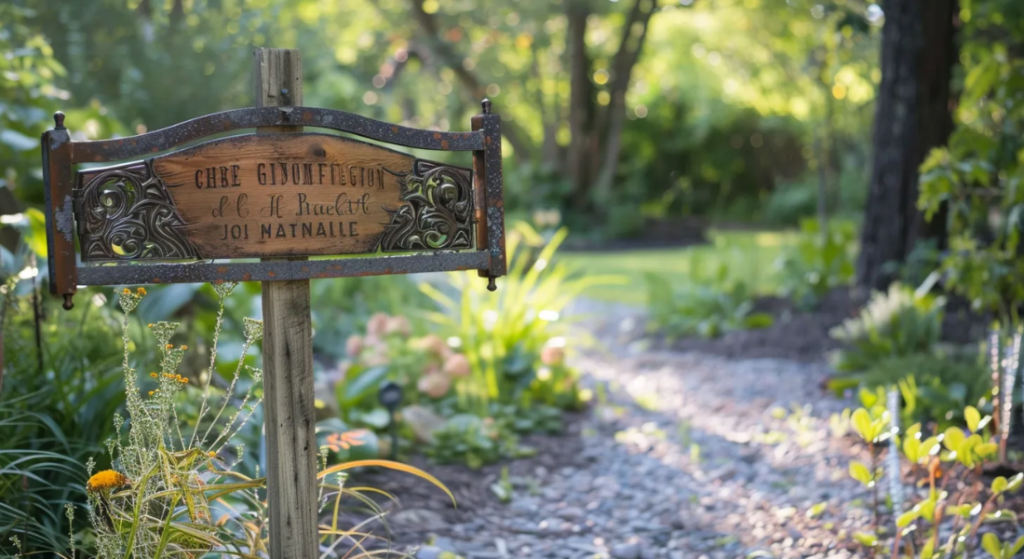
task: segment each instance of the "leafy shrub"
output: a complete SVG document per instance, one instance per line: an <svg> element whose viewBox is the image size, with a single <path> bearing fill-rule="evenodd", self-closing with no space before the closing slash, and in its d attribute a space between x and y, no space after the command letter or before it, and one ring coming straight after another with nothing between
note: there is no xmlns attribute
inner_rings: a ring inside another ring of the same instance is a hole
<svg viewBox="0 0 1024 559"><path fill-rule="evenodd" d="M859 371L867 369L884 358L931 352L940 339L945 298L918 292L897 282L892 284L886 293L875 293L856 318L849 319L829 332L833 338L846 343L849 347L839 352L835 365L838 371Z"/></svg>
<svg viewBox="0 0 1024 559"><path fill-rule="evenodd" d="M1007 495L1018 491L1024 483L1024 473L1009 478L997 476L989 482L982 479L983 468L995 459L999 449L994 437L991 419L972 406L963 407L964 424L950 426L942 432L925 432L919 423L902 430L894 429L883 397L870 404L851 413L850 423L857 435L868 445L870 463L854 461L849 464L849 474L872 492L873 528L872 532L857 532L852 536L875 557L904 558L904 550L912 550L910 557L917 559L932 559L936 557L977 557L973 552L979 546L996 559L1007 559L1015 556L1024 546L1024 536L1004 543L994 531L981 532L983 526L1011 522L1013 532L1017 531L1017 514L1003 507ZM879 491L887 477L896 477L895 485L903 485L903 478L910 477L908 486L923 488L921 493L911 492L912 501L892 512L892 530L881 526L882 506ZM881 541L884 534L894 534L890 548ZM903 461L912 466L906 475L900 466ZM889 453L882 469L882 454Z"/></svg>
<svg viewBox="0 0 1024 559"><path fill-rule="evenodd" d="M728 281L728 270L724 264L720 264L712 282L695 282L679 293L675 292L667 279L663 276L651 273L645 274L648 296L649 328L663 332L671 339L682 336L698 335L707 338L712 338L734 330L766 327L772 325L772 316L761 313L751 313L753 306L752 296L745 282L738 280Z"/></svg>
<svg viewBox="0 0 1024 559"><path fill-rule="evenodd" d="M852 280L854 272L854 252L856 228L853 222L834 220L829 223L827 234L823 235L817 219L803 219L800 224L801 236L797 244L786 249L776 262L782 296L791 298L798 307L805 309L813 308L831 289L848 285Z"/></svg>
<svg viewBox="0 0 1024 559"><path fill-rule="evenodd" d="M422 284L421 288L438 304L441 310L427 315L468 359L472 374L458 386L459 408L483 417L488 416L492 402L527 409L539 403L570 409L581 406L583 399L577 383L577 373L565 364L568 329L562 314L566 306L587 287L608 282L610 278L601 276L576 277L562 264L554 259L556 251L568 233L563 227L546 240L525 223L519 222L507 236L507 250L510 257L508 275L500 279L495 294L486 290L486 283L473 272L450 275L452 286L461 296L457 299L431 284Z"/></svg>
<svg viewBox="0 0 1024 559"><path fill-rule="evenodd" d="M992 377L978 359L942 352L934 352L885 357L870 366L866 370L841 376L830 381L830 387L838 393L857 387L876 389L898 386L905 404L906 421L937 425L940 429L952 424L962 424L964 419L960 412L969 405L981 407L983 401L991 395Z"/></svg>

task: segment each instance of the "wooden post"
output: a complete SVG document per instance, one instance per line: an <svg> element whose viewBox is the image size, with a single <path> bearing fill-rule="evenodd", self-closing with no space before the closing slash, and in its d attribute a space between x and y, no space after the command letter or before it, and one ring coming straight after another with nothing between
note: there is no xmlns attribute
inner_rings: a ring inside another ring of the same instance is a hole
<svg viewBox="0 0 1024 559"><path fill-rule="evenodd" d="M310 293L309 280L262 282L264 328L263 348L265 395L264 399L267 446L267 478L270 530L270 556L274 559L309 559L319 556L317 521L316 465L317 451L314 422L314 390ZM292 49L256 49L255 54L255 106L302 106L302 65L299 51ZM259 134L300 132L302 127L286 128L256 129Z"/></svg>

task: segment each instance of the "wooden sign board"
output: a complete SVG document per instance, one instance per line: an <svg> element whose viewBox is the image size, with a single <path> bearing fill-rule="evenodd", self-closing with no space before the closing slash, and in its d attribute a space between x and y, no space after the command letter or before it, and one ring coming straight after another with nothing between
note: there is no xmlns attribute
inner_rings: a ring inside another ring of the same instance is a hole
<svg viewBox="0 0 1024 559"><path fill-rule="evenodd" d="M327 255L401 251L472 248L471 170L427 162L396 151L335 136L316 134L282 134L274 135L247 135L222 139L137 163L79 173L77 195L81 220L80 235L82 261L110 261L142 259L206 259Z"/></svg>
<svg viewBox="0 0 1024 559"><path fill-rule="evenodd" d="M72 143L59 113L56 128L43 136L52 291L69 299L78 285L138 283L249 281L472 269L491 279L505 273L499 118L486 111L473 119L473 132L441 132L410 129L336 111L298 107L271 107L226 111L132 138ZM473 168L431 162L382 146L342 136L307 132L286 133L297 125L331 129L401 146L435 150L472 152ZM179 148L213 134L248 128L269 129L278 126L282 134L239 134ZM230 263L238 259L292 259L330 255L367 255L358 259ZM79 163L105 163L130 160L113 166L77 168Z"/></svg>

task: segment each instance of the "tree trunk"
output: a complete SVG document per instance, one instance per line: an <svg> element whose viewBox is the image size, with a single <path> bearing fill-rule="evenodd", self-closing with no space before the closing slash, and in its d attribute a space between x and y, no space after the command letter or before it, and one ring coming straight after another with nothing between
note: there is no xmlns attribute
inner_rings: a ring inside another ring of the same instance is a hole
<svg viewBox="0 0 1024 559"><path fill-rule="evenodd" d="M917 207L919 167L930 149L945 144L952 129L950 79L957 56L954 19L958 12L957 0L887 0L884 5L885 21L882 38L881 65L882 79L877 98L873 137L874 157L869 195L862 228L860 253L857 269L857 286L868 289L884 289L896 276L890 264L904 262L918 239L930 233Z"/></svg>

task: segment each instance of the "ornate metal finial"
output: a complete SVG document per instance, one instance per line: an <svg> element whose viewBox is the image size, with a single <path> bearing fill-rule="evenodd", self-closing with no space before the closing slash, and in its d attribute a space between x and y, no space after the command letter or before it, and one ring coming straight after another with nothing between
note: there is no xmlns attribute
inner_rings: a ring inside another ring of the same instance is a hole
<svg viewBox="0 0 1024 559"><path fill-rule="evenodd" d="M283 104L286 106L291 106L292 104L289 91L287 88L282 88L280 93L283 99Z"/></svg>
<svg viewBox="0 0 1024 559"><path fill-rule="evenodd" d="M491 114L491 108L492 104L490 100L486 98L481 102L481 105L483 110L483 114Z"/></svg>
<svg viewBox="0 0 1024 559"><path fill-rule="evenodd" d="M55 124L55 130L65 130L64 122L65 118L65 114L61 111L57 111L53 116Z"/></svg>
<svg viewBox="0 0 1024 559"><path fill-rule="evenodd" d="M67 293L63 295L64 302L63 303L63 308L66 310L70 310L74 307L73 300L73 294Z"/></svg>

